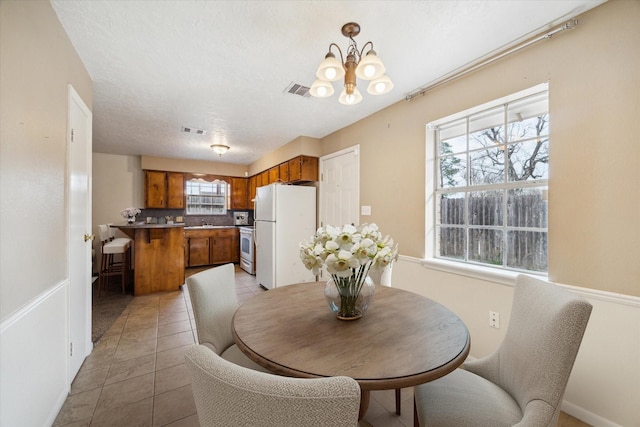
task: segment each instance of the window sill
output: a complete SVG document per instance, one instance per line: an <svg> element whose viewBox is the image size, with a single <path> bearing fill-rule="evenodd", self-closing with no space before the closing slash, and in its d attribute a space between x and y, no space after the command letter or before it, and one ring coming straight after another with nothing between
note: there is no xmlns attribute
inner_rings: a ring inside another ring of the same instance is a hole
<svg viewBox="0 0 640 427"><path fill-rule="evenodd" d="M514 286L516 277L521 273L513 271L503 270L446 260L442 259L429 258L421 261L422 266L429 269L460 275L476 279L484 280L510 286ZM546 280L548 276L529 273L522 274L530 274Z"/></svg>

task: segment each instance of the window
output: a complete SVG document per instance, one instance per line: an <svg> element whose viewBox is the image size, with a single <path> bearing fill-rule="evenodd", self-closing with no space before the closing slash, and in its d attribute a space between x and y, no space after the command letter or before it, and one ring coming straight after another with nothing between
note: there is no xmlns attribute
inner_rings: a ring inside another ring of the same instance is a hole
<svg viewBox="0 0 640 427"><path fill-rule="evenodd" d="M545 273L547 269L548 214L549 122L547 84L437 121L428 125L428 150L434 151L428 162L434 179L431 227L432 251L433 257L511 270Z"/></svg>
<svg viewBox="0 0 640 427"><path fill-rule="evenodd" d="M229 184L224 181L218 180L211 182L201 179L192 179L187 181L186 186L186 198L187 202L186 215L226 215L230 197Z"/></svg>

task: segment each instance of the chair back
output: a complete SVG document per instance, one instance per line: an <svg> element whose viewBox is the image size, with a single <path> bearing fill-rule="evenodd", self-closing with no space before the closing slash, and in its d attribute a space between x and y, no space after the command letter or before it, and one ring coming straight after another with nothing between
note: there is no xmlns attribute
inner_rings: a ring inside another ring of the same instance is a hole
<svg viewBox="0 0 640 427"><path fill-rule="evenodd" d="M368 275L373 281L375 285L391 286L391 282L392 268L393 263L389 263L389 264L382 268L378 268L372 267L369 271Z"/></svg>
<svg viewBox="0 0 640 427"><path fill-rule="evenodd" d="M549 425L555 425L560 411L560 404L592 310L592 305L584 299L554 284L523 275L518 275L516 283L510 321L505 337L498 350L484 361L477 361L481 369L474 369L473 363L464 365L467 369L477 373L498 385L509 393L519 404L524 414L523 425L529 425L532 419L528 417L552 420Z"/></svg>
<svg viewBox="0 0 640 427"><path fill-rule="evenodd" d="M190 378L200 425L206 427L289 427L312 426L335 427L357 427L360 398L360 387L354 379L347 377L334 377L315 379L289 378L256 371L239 366L223 359L206 347L197 344L184 356Z"/></svg>
<svg viewBox="0 0 640 427"><path fill-rule="evenodd" d="M230 263L202 271L187 278L186 282L195 318L198 340L199 344L206 344L212 346L218 355L222 354L227 348L234 344L231 328L233 315L238 307L238 302L235 287L235 278L234 265Z"/></svg>
<svg viewBox="0 0 640 427"><path fill-rule="evenodd" d="M108 241L112 239L111 238L108 226L103 224L104 225L98 225L98 232L100 240L103 244Z"/></svg>

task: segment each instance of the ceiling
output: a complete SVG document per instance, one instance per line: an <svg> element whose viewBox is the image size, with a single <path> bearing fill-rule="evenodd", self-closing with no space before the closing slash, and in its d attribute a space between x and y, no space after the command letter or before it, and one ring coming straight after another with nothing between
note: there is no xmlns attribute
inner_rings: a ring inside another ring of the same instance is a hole
<svg viewBox="0 0 640 427"><path fill-rule="evenodd" d="M392 1L272 1L115 0L93 1L51 0L54 9L93 80L93 152L206 160L248 165L273 150L301 136L321 138L405 98L408 94L473 61L527 36L548 30L599 4L602 0ZM361 33L355 39L360 50L370 40L394 84L394 89L386 95L373 96L366 93L366 82L357 81L364 100L355 106L345 106L337 102L342 82L334 82L336 93L330 98L303 97L286 92L291 83L309 86L314 82L316 69L333 41L345 52L349 40L340 33L342 25L350 21L360 23ZM225 143L232 148L221 157L211 151L210 144ZM182 132L182 127L205 130L204 134Z"/></svg>

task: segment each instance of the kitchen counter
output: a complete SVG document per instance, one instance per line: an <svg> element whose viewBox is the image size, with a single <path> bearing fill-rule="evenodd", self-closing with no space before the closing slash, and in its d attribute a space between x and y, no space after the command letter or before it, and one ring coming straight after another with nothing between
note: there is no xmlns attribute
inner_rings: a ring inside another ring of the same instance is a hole
<svg viewBox="0 0 640 427"><path fill-rule="evenodd" d="M186 231L187 230L191 230L212 229L223 229L234 228L238 228L238 226L230 225L217 226L213 225L202 225L200 226L185 226Z"/></svg>
<svg viewBox="0 0 640 427"><path fill-rule="evenodd" d="M148 224L142 222L130 224L126 223L111 225L119 229L134 241L134 295L138 296L158 292L176 291L184 282L184 224Z"/></svg>
<svg viewBox="0 0 640 427"><path fill-rule="evenodd" d="M134 223L129 223L113 224L112 226L120 229L124 231L126 229L130 229L145 228L149 229L154 228L164 228L185 227L185 223L163 224L150 224L143 222L136 222Z"/></svg>

